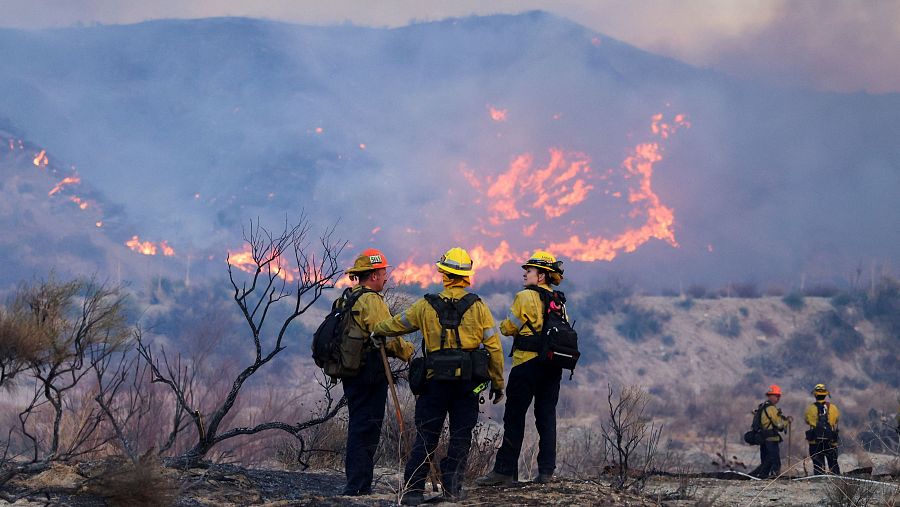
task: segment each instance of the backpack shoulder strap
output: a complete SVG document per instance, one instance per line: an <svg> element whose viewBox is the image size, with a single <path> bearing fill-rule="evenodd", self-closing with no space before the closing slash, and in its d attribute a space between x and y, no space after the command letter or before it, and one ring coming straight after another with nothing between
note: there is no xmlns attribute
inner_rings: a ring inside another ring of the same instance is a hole
<svg viewBox="0 0 900 507"><path fill-rule="evenodd" d="M350 288L346 289L342 296L345 302L344 304L347 309L352 311L352 308L355 304L364 294L368 293L377 292L373 290L365 287L355 292ZM359 312L352 312L353 314L357 314Z"/></svg>
<svg viewBox="0 0 900 507"><path fill-rule="evenodd" d="M444 316L446 312L449 302L441 297L437 294L425 294L423 297L435 311L438 317L441 327L440 351L444 349L447 341L447 329L445 325L445 321ZM428 348L423 346L423 350Z"/></svg>
<svg viewBox="0 0 900 507"><path fill-rule="evenodd" d="M545 322L550 308L549 303L553 295L553 291L549 291L536 285L527 285L525 289L537 292L540 298L543 309L542 312ZM533 336L538 336L539 334L530 322L526 321L525 324L532 333Z"/></svg>
<svg viewBox="0 0 900 507"><path fill-rule="evenodd" d="M477 294L473 293L468 293L456 302L456 307L460 318L468 311L470 307L474 305L480 298Z"/></svg>

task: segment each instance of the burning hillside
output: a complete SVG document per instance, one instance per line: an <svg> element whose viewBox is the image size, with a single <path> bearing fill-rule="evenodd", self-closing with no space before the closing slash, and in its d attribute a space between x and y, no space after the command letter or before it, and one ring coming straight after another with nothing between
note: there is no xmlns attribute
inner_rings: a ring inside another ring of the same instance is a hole
<svg viewBox="0 0 900 507"><path fill-rule="evenodd" d="M20 136L3 136L1 146L22 155L33 170L53 170L57 152L79 169L57 173L43 195L90 217L89 228L107 230L116 224L86 185L119 203L132 226L109 232L126 254L176 262L213 257L215 263L241 250L239 231L249 218L272 224L306 211L318 227L339 223L338 233L355 250L373 243L398 260L396 277L421 285L433 280L432 261L453 242L470 249L478 265L478 276L498 276L538 245L552 250L588 279L612 269L660 288L694 281L717 284L751 278L761 283L797 279L832 280L864 264L892 261L899 256L900 232L883 224L895 222L898 156L893 132L900 119L900 106L895 97L855 96L757 88L647 53L562 19L540 13L424 23L390 30L294 26L247 19L199 20L43 31L38 35L1 29L0 111L41 143L21 150Z"/></svg>
<svg viewBox="0 0 900 507"><path fill-rule="evenodd" d="M662 113L653 116L646 136L657 139L635 145L619 167L600 170L592 167L592 158L582 153L550 148L546 164L538 164L533 153L523 153L516 156L505 171L495 174L478 173L465 165L461 169L462 180L469 188L457 186L450 195L474 193L471 221L474 225L464 236L451 239L470 250L479 276L489 276L507 263L521 261L537 246L544 246L561 256L578 261L611 261L620 254L632 252L651 239L659 239L676 248L674 210L663 204L653 188L654 165L663 159L661 143L678 130L691 126L683 114L675 115L671 123L664 122ZM435 252L417 252L394 269L394 278L403 283L417 283L423 287L439 281L431 262L419 260L438 256ZM596 210L602 208L601 201L622 201L617 215L598 216L589 212L577 214L578 208ZM602 236L596 224L598 220L620 223L624 230L609 238Z"/></svg>

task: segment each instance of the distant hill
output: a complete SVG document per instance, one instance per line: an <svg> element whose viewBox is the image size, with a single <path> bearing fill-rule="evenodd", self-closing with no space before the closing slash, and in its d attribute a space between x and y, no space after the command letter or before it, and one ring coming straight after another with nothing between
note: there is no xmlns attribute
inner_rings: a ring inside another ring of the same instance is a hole
<svg viewBox="0 0 900 507"><path fill-rule="evenodd" d="M351 241L350 252L373 242L397 259L425 266L451 244L482 248L499 260L480 260L484 278L516 276L517 258L539 245L555 246L575 280L588 282L615 272L653 288L747 280L787 283L846 278L858 265L895 264L900 255L900 207L900 151L895 132L900 120L900 95L835 94L770 88L732 79L651 54L547 13L462 18L391 29L298 26L251 19L226 18L28 31L0 29L0 112L32 147L74 166L81 177L134 225L134 233L202 258L240 245L240 226L256 216L276 223L305 209L322 228L340 219L339 233ZM658 144L660 159L652 162L652 195L641 188L641 176L624 168L646 143ZM51 224L32 223L35 242L56 234ZM674 214L672 223L646 211L653 204ZM570 262L575 258L610 258L612 262ZM639 239L616 242L625 232ZM585 255L586 248L613 253ZM539 179L543 168L554 178Z"/></svg>

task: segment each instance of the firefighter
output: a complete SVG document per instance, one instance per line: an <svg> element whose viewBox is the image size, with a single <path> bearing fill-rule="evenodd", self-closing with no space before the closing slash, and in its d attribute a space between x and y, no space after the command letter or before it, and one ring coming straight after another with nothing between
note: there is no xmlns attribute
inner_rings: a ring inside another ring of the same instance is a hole
<svg viewBox="0 0 900 507"><path fill-rule="evenodd" d="M840 471L838 463L838 451L839 439L838 422L840 414L838 407L825 399L831 395L823 382L815 385L812 391L815 401L806 408L805 415L805 421L811 428L805 433L809 447L809 454L814 466L814 473L817 475L826 473L825 468L826 460L828 465L828 469L831 474L840 475Z"/></svg>
<svg viewBox="0 0 900 507"><path fill-rule="evenodd" d="M789 416L785 417L780 409L776 407L781 398L782 392L779 386L772 384L766 394L767 398L760 409L762 413L760 417L760 422L763 432L764 439L760 447L761 464L749 475L763 479L776 476L780 473L781 462L779 445L783 438L779 433L786 432L793 419Z"/></svg>
<svg viewBox="0 0 900 507"><path fill-rule="evenodd" d="M514 337L512 356L513 361L506 392L507 398L504 414L504 438L495 460L493 471L477 480L477 484L484 486L509 485L517 479L518 463L524 436L527 412L533 400L535 424L539 437L539 449L537 457L538 474L533 482L546 483L552 480L556 464L556 407L558 402L562 369L538 359L539 343L532 343L541 332L545 310L539 293L534 290L526 289L517 293L507 316L500 324L500 330L503 335ZM558 286L563 278L562 262L546 251L538 250L522 265L524 286L536 286L549 291L551 285Z"/></svg>
<svg viewBox="0 0 900 507"><path fill-rule="evenodd" d="M404 482L406 490L402 498L403 505L417 505L423 502L424 487L429 469L429 457L434 455L446 419L449 413L449 439L446 457L440 461L444 496L452 501L466 497L461 484L466 467L473 429L477 421L479 410L480 381L455 379L435 380L436 371L428 368L424 390L417 400L415 409L416 435L415 443L405 467ZM489 354L488 372L491 380L490 397L496 405L503 397L503 353L493 318L488 308L480 299L474 302L462 316L456 333L451 336L445 334L436 311L426 298L421 298L400 314L375 325L374 333L393 336L421 330L426 355L444 349L444 345L464 351L473 351L483 345ZM435 265L442 276L444 289L439 297L450 300L461 300L467 295L473 268L472 259L464 249L456 247L447 251Z"/></svg>
<svg viewBox="0 0 900 507"><path fill-rule="evenodd" d="M368 339L364 350L364 362L357 376L342 378L344 393L347 399L349 416L345 461L346 485L342 494L354 496L370 494L372 490L374 458L379 442L386 404L388 381L378 345L382 342ZM387 269L389 265L383 253L376 249L366 249L356 259L353 266L345 271L356 283L352 291L365 291L357 300L353 306L355 324L362 332L361 336L370 336L375 324L392 316L381 294L388 277ZM409 361L414 352L414 345L401 338L383 340L387 355Z"/></svg>

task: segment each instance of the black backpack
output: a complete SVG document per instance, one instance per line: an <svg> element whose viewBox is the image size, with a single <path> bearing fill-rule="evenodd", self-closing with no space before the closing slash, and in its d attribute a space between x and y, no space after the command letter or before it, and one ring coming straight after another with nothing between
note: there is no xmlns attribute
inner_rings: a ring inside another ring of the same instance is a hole
<svg viewBox="0 0 900 507"><path fill-rule="evenodd" d="M813 435L815 440L826 440L828 441L835 440L835 432L829 421L829 417L830 402L825 402L820 406L817 404L817 416L816 425L813 429Z"/></svg>
<svg viewBox="0 0 900 507"><path fill-rule="evenodd" d="M368 336L356 326L352 317L360 312L351 310L362 294L375 291L366 288L356 291L348 288L334 301L331 311L325 318L313 335L312 348L312 356L317 366L323 369L325 373L334 379L352 377L357 376L364 362L365 346Z"/></svg>
<svg viewBox="0 0 900 507"><path fill-rule="evenodd" d="M466 380L485 381L490 379L488 374L489 354L484 348L469 351L461 350L458 328L465 313L480 299L476 294L469 293L457 300L443 298L435 294L427 294L423 297L430 304L437 314L441 327L441 335L440 350L428 353L424 346L422 351L425 355L425 367L433 372L432 378L436 380ZM449 333L455 333L457 348L447 348L448 338Z"/></svg>
<svg viewBox="0 0 900 507"><path fill-rule="evenodd" d="M513 348L537 352L540 359L561 368L570 370L571 379L580 356L577 333L569 323L565 309L566 296L560 291L553 291L532 285L525 288L538 292L544 308L543 325L539 334L529 321L524 324L533 332L532 337L516 337Z"/></svg>
<svg viewBox="0 0 900 507"><path fill-rule="evenodd" d="M753 413L753 417L750 431L746 432L743 437L745 442L751 445L761 445L765 439L763 435L763 430L761 420L762 413L768 405L768 402L764 402L758 406L758 407Z"/></svg>

